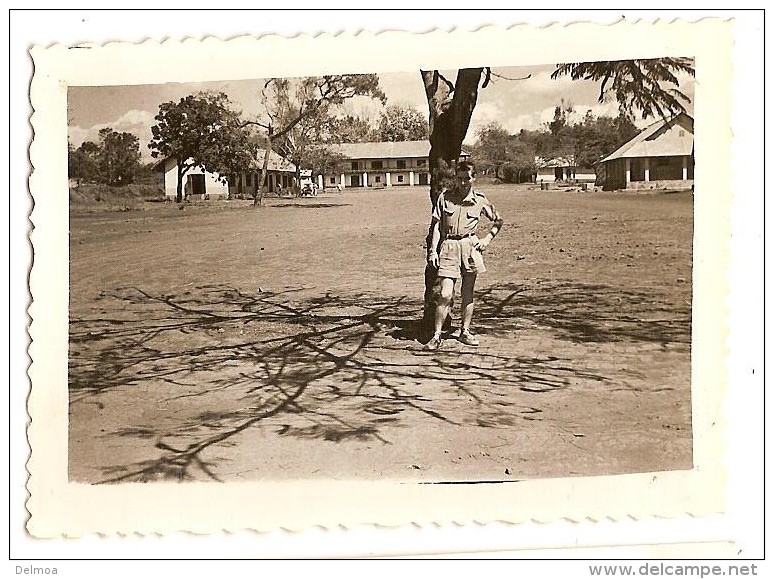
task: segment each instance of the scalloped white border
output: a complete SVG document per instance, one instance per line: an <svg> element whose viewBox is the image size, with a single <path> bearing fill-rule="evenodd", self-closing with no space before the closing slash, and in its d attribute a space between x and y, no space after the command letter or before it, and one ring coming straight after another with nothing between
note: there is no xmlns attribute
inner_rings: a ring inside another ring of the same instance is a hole
<svg viewBox="0 0 774 579"><path fill-rule="evenodd" d="M584 23L537 28L529 26L418 34L395 32L285 37L273 36L155 42L116 43L72 49L59 45L31 48L35 71L31 86L33 141L29 151L33 170L29 183L35 202L31 238L35 255L31 276L31 391L28 406L32 421L27 435L33 452L29 461L29 532L38 537L79 536L91 533L154 533L231 531L351 527L363 524L394 526L504 521L509 522L595 521L706 515L724 511L724 435L722 404L725 385L725 307L731 189L730 158L731 23L707 18L698 22L621 22L612 26ZM696 196L695 213L692 379L695 469L687 471L532 481L511 485L442 486L360 482L311 482L87 486L67 482L67 238L66 95L67 85L148 83L290 76L327 72L378 72L485 65L500 66L666 55L695 55L697 71L695 101L697 190L712 193Z"/></svg>

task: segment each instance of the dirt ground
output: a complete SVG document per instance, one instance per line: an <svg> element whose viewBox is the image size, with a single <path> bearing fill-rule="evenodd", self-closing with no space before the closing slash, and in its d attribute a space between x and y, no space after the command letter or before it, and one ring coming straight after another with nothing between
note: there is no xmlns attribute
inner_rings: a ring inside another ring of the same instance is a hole
<svg viewBox="0 0 774 579"><path fill-rule="evenodd" d="M245 202L178 205L150 204L142 211L70 214L70 478L82 482L185 480L247 481L328 478L442 481L499 480L598 475L692 468L690 373L692 217L692 193L623 193L534 191L494 185L483 188L507 221L486 255L488 272L479 277L474 328L482 343L475 349L448 338L439 352L426 353L415 336L422 307L424 248L429 206L426 188L346 191L308 199L273 199L257 210Z"/></svg>

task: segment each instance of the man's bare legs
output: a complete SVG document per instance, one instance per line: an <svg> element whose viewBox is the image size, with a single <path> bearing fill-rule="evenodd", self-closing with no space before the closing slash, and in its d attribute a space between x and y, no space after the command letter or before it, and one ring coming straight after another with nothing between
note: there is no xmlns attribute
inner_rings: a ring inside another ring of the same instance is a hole
<svg viewBox="0 0 774 579"><path fill-rule="evenodd" d="M460 334L460 341L465 344L471 346L478 346L479 342L477 338L470 333L470 327L472 320L474 308L474 290L476 278L476 273L464 272L463 274L461 288L462 300L462 320Z"/></svg>
<svg viewBox="0 0 774 579"><path fill-rule="evenodd" d="M476 279L476 273L464 272L462 277L461 290L462 323L461 328L463 332L469 331L472 320L474 309L474 290Z"/></svg>
<svg viewBox="0 0 774 579"><path fill-rule="evenodd" d="M455 279L443 277L441 281L440 293L436 310L434 329L434 335L439 335L441 334L444 322L449 314L455 286Z"/></svg>
<svg viewBox="0 0 774 579"><path fill-rule="evenodd" d="M434 350L440 346L443 325L450 312L451 304L454 292L455 280L451 278L442 277L440 284L440 291L437 302L434 323L434 334L426 346L427 349Z"/></svg>

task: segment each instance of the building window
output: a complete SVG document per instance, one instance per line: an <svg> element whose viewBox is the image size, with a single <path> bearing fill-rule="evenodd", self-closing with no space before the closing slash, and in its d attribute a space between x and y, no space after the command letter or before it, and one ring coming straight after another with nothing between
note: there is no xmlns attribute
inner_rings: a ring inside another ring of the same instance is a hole
<svg viewBox="0 0 774 579"><path fill-rule="evenodd" d="M381 176L377 175L376 177L375 175L375 183L380 183L381 181Z"/></svg>
<svg viewBox="0 0 774 579"><path fill-rule="evenodd" d="M397 178L397 182L399 183L403 183L404 181L404 176L402 175L398 175Z"/></svg>
<svg viewBox="0 0 774 579"><path fill-rule="evenodd" d="M336 183L336 179L335 177L331 177L330 179L330 183L331 185L335 185Z"/></svg>
<svg viewBox="0 0 774 579"><path fill-rule="evenodd" d="M358 170L359 168L358 164L359 165L357 161L352 161L351 164L351 169L354 170Z"/></svg>
<svg viewBox="0 0 774 579"><path fill-rule="evenodd" d="M376 160L371 162L372 169L381 169L383 168L383 164L382 160Z"/></svg>
<svg viewBox="0 0 774 579"><path fill-rule="evenodd" d="M252 184L252 173L247 173L246 176L246 184L247 186L251 186Z"/></svg>
<svg viewBox="0 0 774 579"><path fill-rule="evenodd" d="M417 159L417 167L422 167L426 166L426 159Z"/></svg>
<svg viewBox="0 0 774 579"><path fill-rule="evenodd" d="M398 159L400 160L397 160L397 168L400 169L405 169L406 167L406 160L402 159Z"/></svg>

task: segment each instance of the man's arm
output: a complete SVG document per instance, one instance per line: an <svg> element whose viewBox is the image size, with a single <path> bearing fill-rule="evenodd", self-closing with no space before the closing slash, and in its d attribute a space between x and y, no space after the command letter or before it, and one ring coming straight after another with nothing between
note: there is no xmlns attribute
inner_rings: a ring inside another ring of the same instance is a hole
<svg viewBox="0 0 774 579"><path fill-rule="evenodd" d="M499 232L502 227L504 221L502 216L495 207L495 206L489 203L484 206L484 213L492 222L492 226L490 230L479 242L478 249L482 251L485 250Z"/></svg>
<svg viewBox="0 0 774 579"><path fill-rule="evenodd" d="M439 265L439 259L437 251L440 240L440 231L439 222L433 215L431 221L426 239L427 255L427 263L437 269Z"/></svg>

